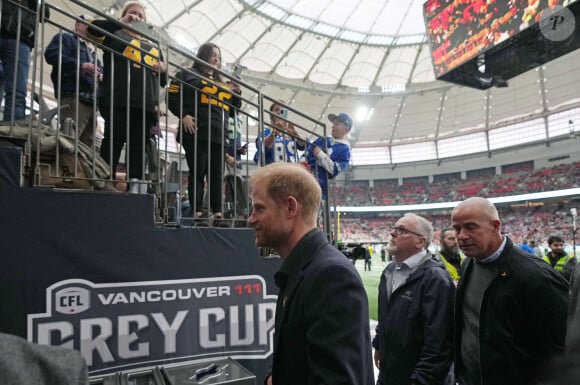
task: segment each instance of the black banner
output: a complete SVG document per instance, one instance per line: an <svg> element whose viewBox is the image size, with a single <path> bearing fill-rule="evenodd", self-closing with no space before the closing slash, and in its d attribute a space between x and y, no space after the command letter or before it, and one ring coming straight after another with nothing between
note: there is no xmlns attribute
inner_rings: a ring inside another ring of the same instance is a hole
<svg viewBox="0 0 580 385"><path fill-rule="evenodd" d="M27 189L0 192L0 228L3 240L0 244L2 267L0 271L0 331L18 335L37 343L66 346L81 351L92 375L154 366L174 362L190 362L202 359L229 357L238 359L260 379L266 371L266 359L271 355L276 293L273 276L281 261L259 258L251 229L172 229L156 227L153 220L153 196Z"/></svg>

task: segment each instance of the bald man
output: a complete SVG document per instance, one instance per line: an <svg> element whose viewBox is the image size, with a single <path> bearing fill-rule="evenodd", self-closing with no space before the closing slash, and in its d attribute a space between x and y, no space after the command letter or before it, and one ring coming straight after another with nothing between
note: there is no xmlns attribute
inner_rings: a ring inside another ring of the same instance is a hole
<svg viewBox="0 0 580 385"><path fill-rule="evenodd" d="M456 232L459 245L466 256L456 294L455 313L455 366L459 382L464 385L524 385L536 383L538 373L552 356L563 351L566 332L566 323L568 300L568 284L562 277L539 259L531 258L508 238L501 234L501 222L495 206L487 200L478 197L468 199L460 203L452 212L452 224Z"/></svg>

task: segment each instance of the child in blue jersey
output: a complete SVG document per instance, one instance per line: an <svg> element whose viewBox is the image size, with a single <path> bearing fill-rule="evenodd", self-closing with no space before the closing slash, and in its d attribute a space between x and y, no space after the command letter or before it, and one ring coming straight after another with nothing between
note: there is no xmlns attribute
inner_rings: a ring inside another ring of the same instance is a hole
<svg viewBox="0 0 580 385"><path fill-rule="evenodd" d="M277 103L273 103L270 108L270 116L272 127L264 129L264 139L260 138L256 138L256 143L257 151L254 156L254 163L261 164L260 156L264 157L262 161L264 165L280 161L284 162L297 163L302 156L301 152L305 149L305 142L301 140L293 124L286 122L288 110L282 105ZM284 119L277 117L282 116Z"/></svg>
<svg viewBox="0 0 580 385"><path fill-rule="evenodd" d="M348 167L350 160L350 144L345 138L348 133L352 128L353 122L349 115L344 112L339 114L329 114L328 119L333 123L332 128L332 137L323 138L319 138L307 146L305 153L305 159L310 169L317 178L322 189L323 199L327 199L328 179L332 179L341 173Z"/></svg>

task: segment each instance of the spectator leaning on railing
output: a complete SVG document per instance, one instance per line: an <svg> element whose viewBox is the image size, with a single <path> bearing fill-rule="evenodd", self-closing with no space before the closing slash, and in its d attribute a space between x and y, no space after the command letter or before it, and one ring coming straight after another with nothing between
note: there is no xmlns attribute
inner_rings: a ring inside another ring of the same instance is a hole
<svg viewBox="0 0 580 385"><path fill-rule="evenodd" d="M93 104L98 96L98 84L102 79L103 68L101 62L95 57L95 53L84 39L86 35L88 26L86 22L89 18L81 15L75 23L75 33L62 32L54 36L45 50L44 55L46 62L52 65L51 78L53 84L56 98L60 98L60 113L61 129L67 119L71 119L76 122L76 127L79 140L92 148L95 136L96 118Z"/></svg>
<svg viewBox="0 0 580 385"><path fill-rule="evenodd" d="M111 166L114 177L123 145L127 142L129 188L131 192L145 192L137 182L144 179L143 160L146 140L150 137L150 130L158 121L159 86L165 86L167 66L163 61L161 53L152 41L125 27L135 22L142 23L147 21L144 7L140 2L130 1L125 4L119 21L101 20L92 20L88 32L88 36L106 46L103 57L104 71L101 102L99 108L105 122L104 136L101 147L101 155ZM111 36L100 31L107 31Z"/></svg>
<svg viewBox="0 0 580 385"><path fill-rule="evenodd" d="M308 145L305 153L305 157L307 165L317 178L322 189L323 199L326 200L328 192L328 179L332 179L344 171L348 167L350 160L350 143L345 138L352 128L353 122L349 115L345 113L341 113L337 115L329 113L328 118L332 123L332 137L322 138L316 139L312 144Z"/></svg>
<svg viewBox="0 0 580 385"><path fill-rule="evenodd" d="M235 166L236 158L228 153L228 145L225 140L229 122L228 118L234 116L234 108L241 108L241 86L236 83L226 84L219 73L214 68L221 69L221 51L218 46L212 43L205 43L198 50L196 61L191 69L177 72L169 87L169 108L173 114L180 118L180 140L185 150L189 171L188 197L191 207L195 208L195 218L202 218L204 185L207 177L210 209L213 214L214 226L226 226L222 219L222 181L224 160L229 166ZM198 220L197 225L206 226L206 220ZM211 66L202 63L202 61L211 64Z"/></svg>

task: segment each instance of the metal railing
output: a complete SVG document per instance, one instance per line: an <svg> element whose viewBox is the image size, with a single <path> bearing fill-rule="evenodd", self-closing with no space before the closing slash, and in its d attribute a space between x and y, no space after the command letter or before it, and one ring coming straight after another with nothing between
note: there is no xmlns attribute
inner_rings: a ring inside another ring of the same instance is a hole
<svg viewBox="0 0 580 385"><path fill-rule="evenodd" d="M238 83L243 91L239 96L243 107L235 106L230 99L222 100L215 93L218 82L193 72L188 64L197 62L211 67L177 44L160 28L144 24L124 25L115 33L95 23L90 24L91 37L98 35L104 39L83 38L74 25L86 23L84 19L54 6L48 1L42 3L40 11L36 13L36 46L31 50L32 72L28 84L37 101L28 98L26 119L19 121L11 119L0 125L0 136L26 138L26 168L28 172L27 185L123 191L122 186L128 182L141 187L131 190L156 194L156 219L159 224L185 226L193 224L192 213L185 213L187 177L197 179L196 170L190 171L186 165L183 145L169 140L174 136L184 138L183 128L176 117L169 112L170 84L179 85L181 90L193 86L175 76L178 72L199 77L207 86L193 89L195 100L205 98L208 114L201 114L195 106L195 117L206 116L209 126L216 120L215 113L228 114L231 119L223 118L224 136L215 142L246 142L250 149L257 145L257 164L252 160L251 153L240 159L237 145L233 147L237 165L222 173L219 186L213 186L206 178L205 196L194 195L192 205L199 207L199 200L203 200L202 208L210 213L209 198L212 189L219 188L224 222L229 226L245 226L251 205L247 192L247 180L252 169L265 164L263 137L273 131L295 142L308 142L327 135L325 124L302 113L274 97L263 94L257 87L233 76L229 71L213 68L225 81ZM80 70L66 61L70 59L62 53L68 49L79 63L86 49L97 52L89 62L97 69L91 73L92 94L87 95L82 76L75 76ZM78 0L70 0L77 8L99 20L116 21L107 14ZM322 210L321 228L332 238L330 211L333 194L329 194ZM85 143L78 122L82 120L81 105L90 107L89 135L93 140ZM44 60L46 46L52 37L57 54L52 66ZM292 118L275 115L270 111L271 104L278 104L292 113ZM198 140L195 136L194 151L205 145L209 159L212 155L211 136L205 141ZM116 168L113 148L123 138L125 144ZM106 144L101 141L101 115L106 117ZM132 47L119 36L119 31L136 39ZM213 168L226 170L224 164L216 165L207 160L209 177ZM302 161L303 152L297 149L293 161ZM180 92L180 108L193 101L184 100ZM228 149L222 144L220 156L223 160ZM52 89L48 72L54 68ZM165 62L166 73L155 64ZM143 92L139 99L134 93L137 88ZM129 51L118 52L122 43ZM2 0L0 6L15 2ZM45 8L51 17L45 18ZM108 90L104 82L111 82ZM204 220L211 217L204 212ZM75 44L71 52L70 41ZM125 125L119 124L120 116ZM108 151L100 151L103 145ZM218 104L221 108L210 108ZM192 167L197 168L196 159Z"/></svg>

